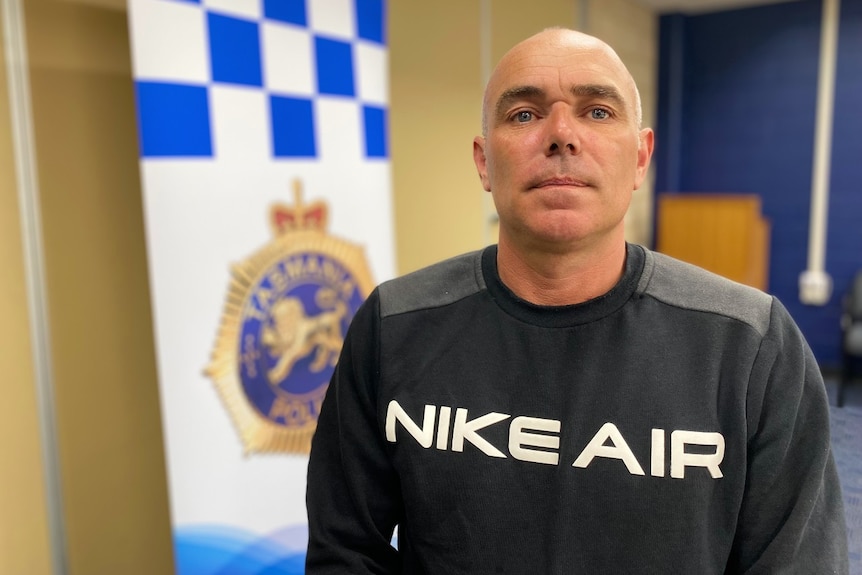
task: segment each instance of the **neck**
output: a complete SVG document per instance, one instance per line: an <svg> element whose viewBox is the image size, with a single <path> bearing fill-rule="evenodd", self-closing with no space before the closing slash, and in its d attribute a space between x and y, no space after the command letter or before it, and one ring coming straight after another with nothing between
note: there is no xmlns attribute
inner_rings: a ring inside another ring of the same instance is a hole
<svg viewBox="0 0 862 575"><path fill-rule="evenodd" d="M566 251L544 251L520 248L501 237L498 247L497 263L500 280L517 296L533 304L554 306L578 304L603 295L612 289L622 277L625 268L626 246L622 236L617 241Z"/></svg>

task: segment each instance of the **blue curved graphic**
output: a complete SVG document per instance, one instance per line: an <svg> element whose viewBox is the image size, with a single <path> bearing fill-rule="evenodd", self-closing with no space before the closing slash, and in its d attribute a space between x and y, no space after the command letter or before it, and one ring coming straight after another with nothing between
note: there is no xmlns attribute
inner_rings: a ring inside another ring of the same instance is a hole
<svg viewBox="0 0 862 575"><path fill-rule="evenodd" d="M307 527L303 525L287 527L263 536L233 527L216 525L176 527L174 534L175 558L178 575L303 575L307 540Z"/></svg>

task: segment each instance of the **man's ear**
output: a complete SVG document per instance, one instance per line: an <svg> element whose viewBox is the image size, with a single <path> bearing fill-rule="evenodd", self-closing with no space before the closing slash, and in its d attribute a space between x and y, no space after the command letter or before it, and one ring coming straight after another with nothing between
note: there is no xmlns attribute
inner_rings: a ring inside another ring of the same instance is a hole
<svg viewBox="0 0 862 575"><path fill-rule="evenodd" d="M640 131L639 136L639 144L637 154L637 162L635 176L635 180L633 189L638 189L641 185L648 171L654 147L654 134L653 130L649 128L645 128Z"/></svg>
<svg viewBox="0 0 862 575"><path fill-rule="evenodd" d="M483 187L485 191L491 191L490 182L487 172L487 162L485 152L485 138L481 136L477 136L473 141L473 152L474 162Z"/></svg>

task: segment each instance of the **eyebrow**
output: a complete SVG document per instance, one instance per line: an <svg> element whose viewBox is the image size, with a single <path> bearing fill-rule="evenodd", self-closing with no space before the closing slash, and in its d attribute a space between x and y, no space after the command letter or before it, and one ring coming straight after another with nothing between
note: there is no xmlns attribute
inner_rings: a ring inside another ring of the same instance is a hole
<svg viewBox="0 0 862 575"><path fill-rule="evenodd" d="M573 96L581 98L597 98L611 101L624 111L625 107L625 102L619 91L614 86L597 84L580 84L571 86L570 91ZM511 104L522 99L534 100L545 98L546 92L537 86L526 85L524 86L517 86L504 91L498 99L495 108L495 117L500 117Z"/></svg>
<svg viewBox="0 0 862 575"><path fill-rule="evenodd" d="M495 117L499 117L504 114L507 108L513 103L520 100L527 99L533 100L543 98L546 94L544 90L535 86L524 85L526 86L517 86L509 89L503 92L498 99L495 108Z"/></svg>
<svg viewBox="0 0 862 575"><path fill-rule="evenodd" d="M610 100L622 109L626 108L623 97L615 87L608 85L588 84L571 86L571 93L577 97L588 97Z"/></svg>

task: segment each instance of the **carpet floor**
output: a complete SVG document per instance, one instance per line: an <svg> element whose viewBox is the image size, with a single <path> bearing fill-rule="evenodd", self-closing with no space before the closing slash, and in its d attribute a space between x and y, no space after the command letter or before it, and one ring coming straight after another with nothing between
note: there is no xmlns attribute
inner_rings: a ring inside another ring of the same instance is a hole
<svg viewBox="0 0 862 575"><path fill-rule="evenodd" d="M831 429L833 450L841 481L843 491L849 543L850 575L862 575L862 408L847 406L842 408L831 407Z"/></svg>

